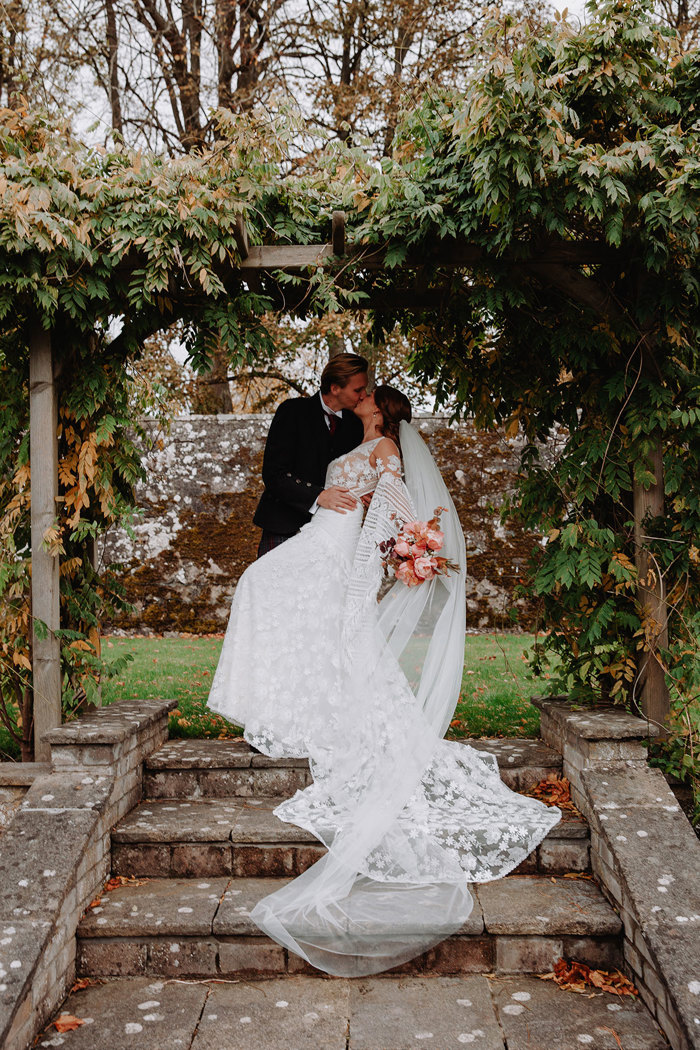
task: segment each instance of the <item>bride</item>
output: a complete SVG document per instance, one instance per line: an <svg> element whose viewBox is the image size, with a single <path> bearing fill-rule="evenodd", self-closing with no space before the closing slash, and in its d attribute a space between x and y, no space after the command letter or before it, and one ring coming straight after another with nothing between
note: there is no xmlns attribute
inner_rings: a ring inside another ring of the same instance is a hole
<svg viewBox="0 0 700 1050"><path fill-rule="evenodd" d="M299 533L252 564L240 578L208 705L244 730L245 739L269 757L308 756L314 782L274 809L280 819L309 831L328 847L328 853L299 877L261 900L250 915L262 931L322 971L346 977L378 973L414 957L460 929L474 907L468 884L499 879L518 865L560 819L560 810L510 791L501 781L495 757L443 738L459 696L464 658L466 564L464 538L452 500L429 451L412 425L409 399L390 386L380 386L354 409L365 429L362 444L330 464L325 483L349 488L359 501L347 514L321 507ZM409 522L431 519L437 507L443 508L444 553L459 569L410 587L397 580L378 603L377 596L385 573L380 546ZM371 494L365 522L361 498Z"/></svg>

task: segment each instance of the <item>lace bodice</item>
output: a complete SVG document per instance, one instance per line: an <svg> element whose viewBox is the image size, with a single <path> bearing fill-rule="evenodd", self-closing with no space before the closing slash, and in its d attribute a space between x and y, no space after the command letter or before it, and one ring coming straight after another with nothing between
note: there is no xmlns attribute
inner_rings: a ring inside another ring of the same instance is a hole
<svg viewBox="0 0 700 1050"><path fill-rule="evenodd" d="M366 442L330 463L327 472L325 486L340 486L350 489L358 498L374 491L382 472L387 469L391 469L393 473L400 477L401 473L401 463L398 456L389 456L385 461L377 460L374 466L371 461L372 455L382 437Z"/></svg>

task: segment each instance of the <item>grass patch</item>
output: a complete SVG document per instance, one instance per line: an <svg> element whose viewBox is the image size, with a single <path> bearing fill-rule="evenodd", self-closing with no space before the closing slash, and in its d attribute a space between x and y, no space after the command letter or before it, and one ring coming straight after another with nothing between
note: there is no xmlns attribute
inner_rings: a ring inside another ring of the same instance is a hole
<svg viewBox="0 0 700 1050"><path fill-rule="evenodd" d="M130 654L133 658L121 676L104 682L103 697L105 703L128 698L175 698L178 703L177 713L170 716L170 732L172 737L195 737L226 738L240 735L240 731L206 708L206 701L222 643L221 637L181 638L130 638L115 637L105 639L104 649L106 657ZM465 668L461 695L448 735L452 738L475 736L537 736L539 731L539 712L529 702L530 696L546 691L546 682L528 678L522 651L532 643L533 635L467 635L465 650Z"/></svg>

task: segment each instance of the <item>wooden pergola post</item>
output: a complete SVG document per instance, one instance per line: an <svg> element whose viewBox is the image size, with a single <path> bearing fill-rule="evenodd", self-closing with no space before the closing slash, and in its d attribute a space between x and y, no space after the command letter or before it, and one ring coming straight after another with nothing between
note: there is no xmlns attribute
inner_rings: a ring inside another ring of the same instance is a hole
<svg viewBox="0 0 700 1050"><path fill-rule="evenodd" d="M657 649L668 647L668 616L664 580L659 567L655 562L649 551L643 522L647 516L660 517L664 512L664 477L663 454L661 435L657 433L655 446L649 456L648 467L655 481L647 487L633 479L633 500L635 531L635 557L639 578L639 594L647 629L647 640L651 642L651 649L642 653L641 684L641 701L643 711L647 718L662 728L667 723L670 712L670 695L665 680L664 670L657 655Z"/></svg>
<svg viewBox="0 0 700 1050"><path fill-rule="evenodd" d="M37 321L31 325L29 336L30 370L30 458L31 465L32 639L34 761L49 761L51 747L41 739L44 732L61 725L61 681L59 640L55 633L60 625L59 584L59 557L44 550L44 536L55 520L58 491L57 400L50 333ZM37 630L36 621L42 621L48 631Z"/></svg>

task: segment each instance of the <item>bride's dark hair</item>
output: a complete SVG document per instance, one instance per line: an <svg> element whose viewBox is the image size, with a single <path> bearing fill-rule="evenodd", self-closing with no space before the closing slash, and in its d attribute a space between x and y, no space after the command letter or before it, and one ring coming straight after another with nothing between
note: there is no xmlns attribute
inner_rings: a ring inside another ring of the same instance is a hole
<svg viewBox="0 0 700 1050"><path fill-rule="evenodd" d="M402 392L388 385L378 385L374 391L374 398L377 409L381 412L383 423L381 431L385 436L391 438L400 449L399 426L401 420L411 421L412 413L410 401Z"/></svg>

